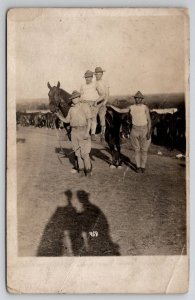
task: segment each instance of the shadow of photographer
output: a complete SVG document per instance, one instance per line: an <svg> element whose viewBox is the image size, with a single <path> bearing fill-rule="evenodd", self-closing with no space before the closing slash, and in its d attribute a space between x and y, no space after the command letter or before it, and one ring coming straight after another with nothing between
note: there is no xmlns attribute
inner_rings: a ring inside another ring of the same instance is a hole
<svg viewBox="0 0 195 300"><path fill-rule="evenodd" d="M119 246L112 242L109 231L109 226L106 218L101 209L89 201L89 194L83 190L77 191L77 197L73 200L73 195L71 190L66 190L65 193L67 200L67 205L63 207L58 207L50 219L45 228L37 251L37 256L119 256Z"/></svg>

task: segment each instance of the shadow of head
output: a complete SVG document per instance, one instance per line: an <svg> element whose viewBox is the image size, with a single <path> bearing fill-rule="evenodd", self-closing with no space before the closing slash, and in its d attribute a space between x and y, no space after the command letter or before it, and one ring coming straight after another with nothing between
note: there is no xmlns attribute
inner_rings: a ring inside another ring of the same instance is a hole
<svg viewBox="0 0 195 300"><path fill-rule="evenodd" d="M77 192L77 196L80 203L84 205L82 206L86 206L90 203L89 200L89 196L90 194L83 190L78 190Z"/></svg>
<svg viewBox="0 0 195 300"><path fill-rule="evenodd" d="M72 196L72 191L69 189L65 191L64 194L67 198L68 204L70 205L71 204Z"/></svg>

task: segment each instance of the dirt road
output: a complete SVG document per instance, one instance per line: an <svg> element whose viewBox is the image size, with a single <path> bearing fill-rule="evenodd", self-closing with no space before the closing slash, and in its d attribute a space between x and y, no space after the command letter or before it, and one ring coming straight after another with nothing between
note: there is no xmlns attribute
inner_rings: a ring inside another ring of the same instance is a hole
<svg viewBox="0 0 195 300"><path fill-rule="evenodd" d="M59 144L54 130L27 128L18 127L17 136L17 176L18 198L18 256L32 256L41 255L45 256L76 255L169 255L185 253L186 238L185 211L186 207L185 198L185 162L175 159L175 155L163 147L151 146L148 161L148 168L145 174L138 174L125 165L122 170L110 169L106 162L110 157L109 152L98 142L94 142L92 151L93 173L92 178L79 178L77 174L70 174L72 157L63 157L59 152ZM61 145L66 153L72 152L70 142L64 140L64 132L59 133ZM122 153L129 157L133 160L133 153L130 149L129 142L122 146ZM158 150L162 152L163 156L157 155Z"/></svg>

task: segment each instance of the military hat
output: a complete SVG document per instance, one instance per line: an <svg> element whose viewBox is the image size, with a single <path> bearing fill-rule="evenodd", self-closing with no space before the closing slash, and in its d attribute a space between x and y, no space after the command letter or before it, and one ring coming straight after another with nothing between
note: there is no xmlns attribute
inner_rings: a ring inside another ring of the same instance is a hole
<svg viewBox="0 0 195 300"><path fill-rule="evenodd" d="M74 90L72 93L71 97L69 98L70 100L80 97L81 95L78 91Z"/></svg>
<svg viewBox="0 0 195 300"><path fill-rule="evenodd" d="M144 99L144 98L143 94L139 91L135 94L134 98L140 98Z"/></svg>
<svg viewBox="0 0 195 300"><path fill-rule="evenodd" d="M96 67L95 69L95 73L102 73L106 71L104 70L100 67Z"/></svg>
<svg viewBox="0 0 195 300"><path fill-rule="evenodd" d="M85 78L92 77L93 77L93 72L89 70L87 70L84 75Z"/></svg>

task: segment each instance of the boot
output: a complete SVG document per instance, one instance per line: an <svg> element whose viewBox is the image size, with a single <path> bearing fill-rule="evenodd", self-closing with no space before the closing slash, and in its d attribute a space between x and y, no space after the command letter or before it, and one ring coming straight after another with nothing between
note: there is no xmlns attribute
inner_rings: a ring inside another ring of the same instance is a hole
<svg viewBox="0 0 195 300"><path fill-rule="evenodd" d="M103 143L104 141L105 143L105 134L103 133L101 133L100 141Z"/></svg>
<svg viewBox="0 0 195 300"><path fill-rule="evenodd" d="M91 134L91 139L92 141L96 141L96 137L95 134Z"/></svg>
<svg viewBox="0 0 195 300"><path fill-rule="evenodd" d="M91 177L92 175L92 173L91 168L90 170L86 170L86 177Z"/></svg>
<svg viewBox="0 0 195 300"><path fill-rule="evenodd" d="M91 163L91 168L86 170L86 177L91 177L92 175L92 165Z"/></svg>
<svg viewBox="0 0 195 300"><path fill-rule="evenodd" d="M142 173L142 171L140 167L137 167L136 169L136 173Z"/></svg>
<svg viewBox="0 0 195 300"><path fill-rule="evenodd" d="M84 177L85 175L84 169L79 169L79 177Z"/></svg>

